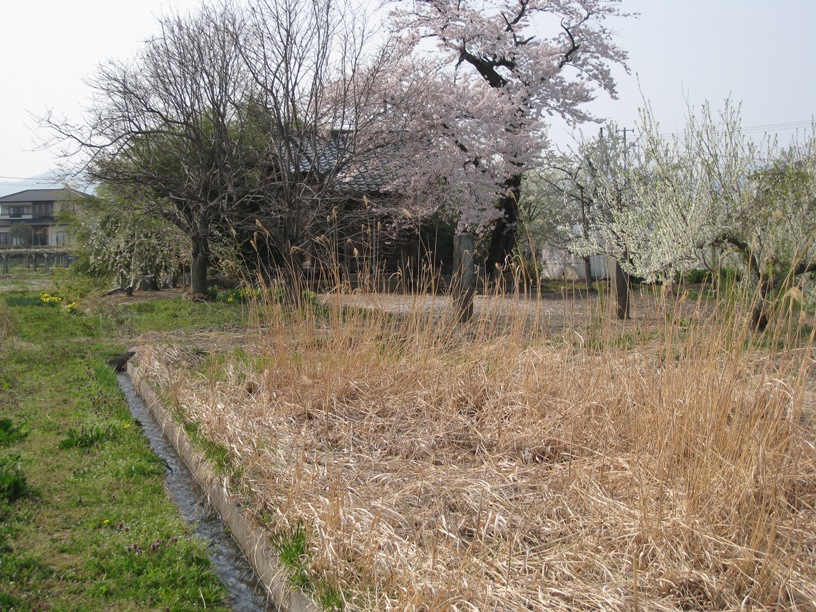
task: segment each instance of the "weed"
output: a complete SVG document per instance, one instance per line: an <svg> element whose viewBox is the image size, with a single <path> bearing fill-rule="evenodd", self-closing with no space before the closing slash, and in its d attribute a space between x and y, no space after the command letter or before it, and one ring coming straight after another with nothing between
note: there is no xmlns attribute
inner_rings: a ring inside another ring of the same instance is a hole
<svg viewBox="0 0 816 612"><path fill-rule="evenodd" d="M31 306L56 306L56 302L45 302L40 297L23 295L13 295L5 297L6 304L10 307L15 307L15 308Z"/></svg>
<svg viewBox="0 0 816 612"><path fill-rule="evenodd" d="M211 441L201 434L200 429L200 423L196 422L184 423L184 428L194 445L203 452L208 460L222 475L232 470L232 459L229 452L224 446Z"/></svg>
<svg viewBox="0 0 816 612"><path fill-rule="evenodd" d="M60 296L69 304L92 296L100 294L111 287L111 278L107 277L94 277L84 274L77 273L73 268L61 269L55 270L52 279L55 293Z"/></svg>
<svg viewBox="0 0 816 612"><path fill-rule="evenodd" d="M59 442L59 449L80 448L89 448L98 446L114 437L114 433L111 427L101 428L97 426L88 428L83 426L78 429L70 428L67 433L67 437Z"/></svg>
<svg viewBox="0 0 816 612"><path fill-rule="evenodd" d="M29 431L25 424L21 425L14 425L12 420L9 418L2 418L0 421L0 447L4 447L18 441L24 440L28 435Z"/></svg>
<svg viewBox="0 0 816 612"><path fill-rule="evenodd" d="M307 570L308 564L308 556L306 531L301 523L293 529L277 531L270 536L270 543L279 556L279 562L289 570L289 582L294 589L307 590L312 586Z"/></svg>
<svg viewBox="0 0 816 612"><path fill-rule="evenodd" d="M13 455L0 458L0 502L11 502L21 498L29 494L30 490L25 476L20 469L20 463L21 459L19 455Z"/></svg>
<svg viewBox="0 0 816 612"><path fill-rule="evenodd" d="M134 332L189 331L197 329L213 329L234 328L244 323L244 311L238 305L224 302L197 302L175 298L130 304L116 310L116 316L127 321L129 328Z"/></svg>

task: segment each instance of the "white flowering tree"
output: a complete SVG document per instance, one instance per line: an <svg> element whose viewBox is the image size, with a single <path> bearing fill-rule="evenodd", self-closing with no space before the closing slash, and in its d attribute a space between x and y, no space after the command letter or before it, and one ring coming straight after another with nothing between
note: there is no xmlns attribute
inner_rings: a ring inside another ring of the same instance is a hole
<svg viewBox="0 0 816 612"><path fill-rule="evenodd" d="M546 155L542 168L525 174L519 206L520 217L524 227L524 238L529 241L529 252L539 255L545 247L558 251L566 251L576 254L582 237L592 233L592 194L586 190L587 186L581 177L583 169L572 154L552 151ZM586 288L591 289L592 276L590 255L583 254Z"/></svg>
<svg viewBox="0 0 816 612"><path fill-rule="evenodd" d="M108 186L102 185L98 189L95 197L86 198L77 211L63 214L61 219L70 224L80 258L79 266L92 276L113 277L120 288L132 292L141 278L149 278L157 288L162 281L177 275L181 268L189 265L190 254L184 234L176 226L153 215L146 214L143 206L134 201L134 196L123 197Z"/></svg>
<svg viewBox="0 0 816 612"><path fill-rule="evenodd" d="M649 279L669 278L675 274L700 265L701 255L706 252L735 252L740 255L749 281L758 288L758 296L751 320L751 327L760 331L767 323L766 300L782 279L791 279L816 268L816 151L813 138L784 147L768 138L756 141L743 134L739 106L727 99L721 110L715 113L707 103L697 112L690 112L684 132L668 138L661 137L659 127L648 107L641 113L638 164L632 167L629 184L633 201L637 203L633 216L618 225L642 245L632 253L631 269Z"/></svg>
<svg viewBox="0 0 816 612"><path fill-rule="evenodd" d="M531 173L527 181L533 186L522 197L523 207L537 208L551 245L566 249L584 259L587 277L591 275L589 261L590 255L603 254L612 258L612 294L617 318L629 318L629 273L638 273L634 263L642 246L643 232L639 232L639 206L634 198L631 179L639 162L634 144L615 123L607 123L594 138L582 138L572 151L548 155L541 170ZM525 198L536 202L524 204Z"/></svg>
<svg viewBox="0 0 816 612"><path fill-rule="evenodd" d="M616 96L609 65L626 61L626 54L614 42L608 19L622 15L615 0L503 0L480 2L468 0L407 0L394 3L392 27L403 55L412 65L422 67L420 96L411 97L413 108L409 109L418 133L426 139L426 161L412 164L421 172L431 169L442 194L458 213L460 230L492 231L486 262L491 272L502 265L515 246L522 173L539 165L539 153L547 147L547 116L557 115L575 123L592 119L583 106L601 92ZM391 88L398 90L405 83L395 82Z"/></svg>
<svg viewBox="0 0 816 612"><path fill-rule="evenodd" d="M565 207L570 224L585 223L586 231L575 236L568 246L575 253L605 253L615 258L625 272L653 281L666 280L699 265L703 252L739 252L747 276L760 292L750 325L759 330L766 325L765 300L781 280L816 270L816 144L812 137L805 142L782 148L768 138L757 143L742 133L739 106L727 101L717 114L706 104L696 113L690 111L685 131L665 138L649 107L643 110L637 129L637 140L624 142L614 125L608 126L603 136L581 143L569 171L561 171L561 189L566 195L589 194L589 204L579 217L577 208Z"/></svg>

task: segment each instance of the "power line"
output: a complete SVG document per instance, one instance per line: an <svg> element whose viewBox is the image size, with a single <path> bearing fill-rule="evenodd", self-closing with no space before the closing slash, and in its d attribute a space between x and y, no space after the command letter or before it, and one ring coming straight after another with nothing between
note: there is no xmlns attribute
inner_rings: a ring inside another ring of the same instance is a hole
<svg viewBox="0 0 816 612"><path fill-rule="evenodd" d="M0 180L15 180L24 181L28 183L43 183L52 184L60 181L56 179L38 178L23 177L5 176L0 175Z"/></svg>
<svg viewBox="0 0 816 612"><path fill-rule="evenodd" d="M753 126L741 128L741 132L776 131L811 127L813 125L813 121L799 121L793 122Z"/></svg>
<svg viewBox="0 0 816 612"><path fill-rule="evenodd" d="M807 120L803 121L796 121L790 122L740 127L740 133L745 134L761 133L803 129L807 130L815 125L814 120ZM684 131L678 131L674 132L661 132L660 136L664 137L682 135Z"/></svg>

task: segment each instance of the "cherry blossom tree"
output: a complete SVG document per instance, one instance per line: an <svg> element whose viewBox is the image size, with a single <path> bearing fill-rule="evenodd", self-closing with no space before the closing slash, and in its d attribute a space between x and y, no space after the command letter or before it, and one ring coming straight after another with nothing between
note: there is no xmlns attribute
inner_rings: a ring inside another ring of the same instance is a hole
<svg viewBox="0 0 816 612"><path fill-rule="evenodd" d="M502 265L514 246L522 173L539 165L539 154L547 145L547 116L556 115L576 124L593 118L582 106L602 91L613 97L617 94L609 66L625 62L626 53L615 44L608 19L626 15L619 10L617 0L502 0L478 3L470 0L408 0L394 3L392 28L407 59L424 67L426 99L416 123L424 122L433 153L433 168L459 214L460 229L492 232L486 261L491 272Z"/></svg>

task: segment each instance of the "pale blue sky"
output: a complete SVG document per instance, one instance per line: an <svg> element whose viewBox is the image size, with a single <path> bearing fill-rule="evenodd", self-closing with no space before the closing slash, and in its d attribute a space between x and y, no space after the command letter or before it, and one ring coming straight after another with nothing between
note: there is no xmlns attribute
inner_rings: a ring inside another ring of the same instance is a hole
<svg viewBox="0 0 816 612"><path fill-rule="evenodd" d="M641 14L638 19L616 20L620 44L630 52L631 76L618 69L620 101L600 100L591 107L597 114L617 120L621 126L633 126L641 100L636 75L665 132L681 130L687 102L697 106L706 99L718 107L727 95L742 103L744 127L786 126L778 132L784 140L808 129L816 110L816 0L624 0L621 7ZM5 26L0 41L0 81L4 87L0 100L0 181L40 175L57 166L55 151L33 151L38 137L28 113L41 114L48 108L75 116L90 94L81 79L108 57L129 58L142 40L156 31L156 17L172 7L184 12L199 4L199 0L31 0L17 2L5 1L0 6L0 22ZM552 131L553 140L564 144L571 139L557 126ZM598 126L586 126L585 131L594 132Z"/></svg>
<svg viewBox="0 0 816 612"><path fill-rule="evenodd" d="M785 141L806 129L810 132L812 119L816 113L816 0L623 0L622 7L641 14L639 18L618 21L619 42L630 54L630 75L617 71L620 99L616 101L600 99L590 107L599 114L615 119L622 126L633 127L642 101L638 80L644 96L649 100L661 125L661 131L669 133L682 130L689 103L696 108L706 100L719 109L726 97L742 104L743 127L777 129L780 141ZM564 140L563 135L553 132L554 140ZM595 125L584 130L598 130Z"/></svg>

